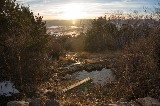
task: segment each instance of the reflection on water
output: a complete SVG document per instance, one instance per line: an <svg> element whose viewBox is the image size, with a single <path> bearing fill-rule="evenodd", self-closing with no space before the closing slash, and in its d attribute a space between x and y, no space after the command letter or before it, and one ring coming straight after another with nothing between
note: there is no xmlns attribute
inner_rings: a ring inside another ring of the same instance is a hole
<svg viewBox="0 0 160 106"><path fill-rule="evenodd" d="M47 33L51 33L49 34L59 36L69 35L73 37L73 36L77 36L78 35L82 32L83 28L82 27L74 26L49 26L51 27L47 27Z"/></svg>
<svg viewBox="0 0 160 106"><path fill-rule="evenodd" d="M73 73L72 76L76 78L77 79L81 80L86 78L89 77L94 81L92 82L96 84L97 83L103 85L107 84L108 83L112 83L110 82L114 81L115 77L113 74L113 72L109 69L105 69L104 67L101 71L97 71L96 69L96 71L88 72L84 70L82 71Z"/></svg>

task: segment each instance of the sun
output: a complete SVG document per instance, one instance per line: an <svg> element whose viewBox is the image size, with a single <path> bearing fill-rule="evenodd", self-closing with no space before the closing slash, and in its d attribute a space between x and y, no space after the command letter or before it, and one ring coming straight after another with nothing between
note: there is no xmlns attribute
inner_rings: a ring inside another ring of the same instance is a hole
<svg viewBox="0 0 160 106"><path fill-rule="evenodd" d="M73 3L68 4L64 5L63 10L62 18L63 17L65 19L72 19L72 20L85 18L86 14L87 13L83 10L86 9L82 6L84 5Z"/></svg>

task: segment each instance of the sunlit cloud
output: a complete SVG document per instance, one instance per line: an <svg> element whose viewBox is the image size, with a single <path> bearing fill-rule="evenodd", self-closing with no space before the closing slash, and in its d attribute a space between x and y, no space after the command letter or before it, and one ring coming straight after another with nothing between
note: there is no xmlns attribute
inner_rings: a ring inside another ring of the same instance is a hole
<svg viewBox="0 0 160 106"><path fill-rule="evenodd" d="M44 19L71 19L71 16L73 19L78 18L94 18L99 16L103 16L104 14L108 12L121 10L122 11L126 11L138 9L139 10L144 8L142 7L154 7L155 3L156 5L157 0L118 0L17 0L18 3L28 6L29 4L31 11L32 9L36 16L36 14L40 13L40 15L44 16Z"/></svg>

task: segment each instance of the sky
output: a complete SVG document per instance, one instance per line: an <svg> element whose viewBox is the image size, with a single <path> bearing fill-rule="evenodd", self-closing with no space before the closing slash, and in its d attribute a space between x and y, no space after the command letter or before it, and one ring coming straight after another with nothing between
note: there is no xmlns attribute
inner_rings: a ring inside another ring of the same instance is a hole
<svg viewBox="0 0 160 106"><path fill-rule="evenodd" d="M55 19L87 19L92 18L92 19L100 16L104 16L106 14L113 12L119 11L128 12L132 12L135 10L144 11L143 7L144 8L153 8L157 6L157 4L158 0L15 0L20 4L24 4L22 5L28 6L29 5L31 10L33 11L36 16L38 13L46 19L50 20Z"/></svg>

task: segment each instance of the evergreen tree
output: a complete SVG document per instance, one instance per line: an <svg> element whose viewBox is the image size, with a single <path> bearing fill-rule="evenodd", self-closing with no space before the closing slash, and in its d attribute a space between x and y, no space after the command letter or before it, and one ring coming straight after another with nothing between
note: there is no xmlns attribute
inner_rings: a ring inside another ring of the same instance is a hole
<svg viewBox="0 0 160 106"><path fill-rule="evenodd" d="M93 52L99 52L107 50L114 50L116 46L115 44L116 40L115 41L116 35L118 31L115 25L116 24L111 23L110 21L106 20L106 17L99 17L99 18L92 21L91 28L88 29L86 35L86 39L85 43L86 45L85 49L88 51Z"/></svg>
<svg viewBox="0 0 160 106"><path fill-rule="evenodd" d="M48 59L49 49L48 51L49 46L51 46L48 42L51 40L49 36L49 35L46 34L46 24L42 20L43 17L38 15L39 16L34 16L33 12L29 9L29 7L22 6L18 4L15 3L15 0L1 0L0 3L0 69L1 73L0 76L1 80L10 80L14 81L18 84L25 85L30 83L31 82L35 83L39 81L41 81L48 77L48 75L51 75L48 67L49 63Z"/></svg>

